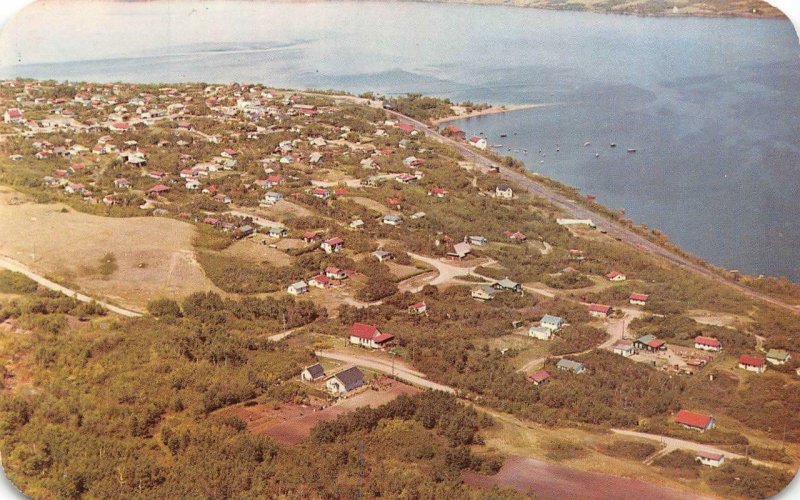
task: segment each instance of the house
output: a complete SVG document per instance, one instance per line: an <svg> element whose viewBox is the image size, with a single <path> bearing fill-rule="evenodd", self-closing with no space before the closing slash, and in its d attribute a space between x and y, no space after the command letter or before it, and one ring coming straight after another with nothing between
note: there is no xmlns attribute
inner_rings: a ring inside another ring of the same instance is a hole
<svg viewBox="0 0 800 500"><path fill-rule="evenodd" d="M336 267L330 266L325 269L325 276L331 279L338 280L343 280L347 278L347 273Z"/></svg>
<svg viewBox="0 0 800 500"><path fill-rule="evenodd" d="M444 198L449 193L446 189L438 187L433 187L435 188L431 188L428 192L428 196L434 196L440 198Z"/></svg>
<svg viewBox="0 0 800 500"><path fill-rule="evenodd" d="M722 348L719 340L714 338L702 336L697 336L694 340L694 348L702 350L719 352Z"/></svg>
<svg viewBox="0 0 800 500"><path fill-rule="evenodd" d="M330 198L331 194L330 190L323 188L316 188L312 190L311 194L315 197L324 200L326 200Z"/></svg>
<svg viewBox="0 0 800 500"><path fill-rule="evenodd" d="M508 199L513 199L513 190L509 185L501 184L496 186L495 191L495 197L499 198Z"/></svg>
<svg viewBox="0 0 800 500"><path fill-rule="evenodd" d="M567 359L560 359L556 365L558 369L567 371L571 371L576 374L580 374L586 371L586 366L582 363Z"/></svg>
<svg viewBox="0 0 800 500"><path fill-rule="evenodd" d="M504 279L496 282L492 285L495 289L505 291L512 291L522 293L522 285L511 280L505 277Z"/></svg>
<svg viewBox="0 0 800 500"><path fill-rule="evenodd" d="M621 340L613 345L612 348L613 353L620 355L624 357L628 357L632 356L638 352L634 346L632 342Z"/></svg>
<svg viewBox="0 0 800 500"><path fill-rule="evenodd" d="M471 247L469 243L464 242L460 242L455 244L448 250L447 255L450 259L462 260L468 256L471 252Z"/></svg>
<svg viewBox="0 0 800 500"><path fill-rule="evenodd" d="M399 215L392 214L388 214L383 217L382 222L383 224L397 226L401 224L402 222L402 217Z"/></svg>
<svg viewBox="0 0 800 500"><path fill-rule="evenodd" d="M551 331L556 331L566 325L566 321L561 317L545 314L542 318L539 323L540 326L546 328Z"/></svg>
<svg viewBox="0 0 800 500"><path fill-rule="evenodd" d="M188 179L185 183L185 188L188 190L195 190L199 189L201 184L200 183L197 179Z"/></svg>
<svg viewBox="0 0 800 500"><path fill-rule="evenodd" d="M689 429L697 430L701 432L715 428L715 420L713 416L708 416L690 411L681 409L675 416L675 423Z"/></svg>
<svg viewBox="0 0 800 500"><path fill-rule="evenodd" d="M581 225L585 225L595 229L596 225L591 219L581 219L559 218L556 219L557 224L564 226Z"/></svg>
<svg viewBox="0 0 800 500"><path fill-rule="evenodd" d="M371 255L375 257L379 262L383 262L387 260L393 259L394 257L392 253L381 249L374 251Z"/></svg>
<svg viewBox="0 0 800 500"><path fill-rule="evenodd" d="M538 386L543 385L549 382L551 377L550 373L542 369L528 376L527 380L533 383Z"/></svg>
<svg viewBox="0 0 800 500"><path fill-rule="evenodd" d="M127 178L118 178L113 181L115 188L122 189L126 189L130 188L130 184Z"/></svg>
<svg viewBox="0 0 800 500"><path fill-rule="evenodd" d="M631 293L629 297L629 303L633 305L645 306L649 297L647 294L635 293Z"/></svg>
<svg viewBox="0 0 800 500"><path fill-rule="evenodd" d="M352 221L349 225L349 227L353 230L363 230L364 225L364 221L360 219L357 219Z"/></svg>
<svg viewBox="0 0 800 500"><path fill-rule="evenodd" d="M547 327L543 326L530 326L528 333L529 336L537 339L546 341L551 339L553 335L553 330Z"/></svg>
<svg viewBox="0 0 800 500"><path fill-rule="evenodd" d="M696 452L696 461L703 465L714 467L719 467L723 465L724 461L724 455L722 454L700 451Z"/></svg>
<svg viewBox="0 0 800 500"><path fill-rule="evenodd" d="M447 125L443 131L444 135L451 137L457 138L463 140L466 138L465 132L456 127L452 125Z"/></svg>
<svg viewBox="0 0 800 500"><path fill-rule="evenodd" d="M128 130L131 129L131 124L127 122L115 122L108 125L108 129L113 132L123 132Z"/></svg>
<svg viewBox="0 0 800 500"><path fill-rule="evenodd" d="M471 298L484 301L493 299L497 293L495 289L488 285L483 285L478 287L471 290Z"/></svg>
<svg viewBox="0 0 800 500"><path fill-rule="evenodd" d="M527 240L527 236L523 233L518 231L513 232L511 231L506 231L505 233L508 238L515 241L516 242L523 242Z"/></svg>
<svg viewBox="0 0 800 500"><path fill-rule="evenodd" d="M737 366L741 369L758 373L763 373L766 368L766 363L764 358L748 355L741 355L738 360Z"/></svg>
<svg viewBox="0 0 800 500"><path fill-rule="evenodd" d="M615 282L619 282L624 281L626 280L626 276L623 274L616 271L612 271L605 275L605 276L607 280Z"/></svg>
<svg viewBox="0 0 800 500"><path fill-rule="evenodd" d="M19 109L15 108L10 108L4 112L3 118L5 123L19 123L22 119L22 113Z"/></svg>
<svg viewBox="0 0 800 500"><path fill-rule="evenodd" d="M602 318L606 318L611 315L612 309L610 306L598 304L590 304L588 310L589 314L594 317Z"/></svg>
<svg viewBox="0 0 800 500"><path fill-rule="evenodd" d="M657 338L653 335L648 334L641 337L637 339L632 343L634 347L639 350L645 350L651 352L666 351L667 347L665 341Z"/></svg>
<svg viewBox="0 0 800 500"><path fill-rule="evenodd" d="M308 284L303 280L293 283L287 287L287 293L297 296L305 293L309 291L308 288Z"/></svg>
<svg viewBox="0 0 800 500"><path fill-rule="evenodd" d="M255 229L250 225L243 225L234 230L234 237L239 239L244 238L253 234Z"/></svg>
<svg viewBox="0 0 800 500"><path fill-rule="evenodd" d="M328 254L339 252L343 248L344 242L340 237L336 237L323 241L320 247Z"/></svg>
<svg viewBox="0 0 800 500"><path fill-rule="evenodd" d="M315 381L325 377L325 372L322 366L318 363L305 367L301 373L301 379L305 381Z"/></svg>
<svg viewBox="0 0 800 500"><path fill-rule="evenodd" d="M157 184L149 189L147 192L149 195L153 195L157 196L167 192L171 189L169 187L164 185L165 184Z"/></svg>
<svg viewBox="0 0 800 500"><path fill-rule="evenodd" d="M484 246L488 245L488 239L482 236L470 236L468 237L468 241L471 245L480 246Z"/></svg>
<svg viewBox="0 0 800 500"><path fill-rule="evenodd" d="M283 238L288 236L288 232L287 228L278 226L274 226L276 227L271 227L269 232L269 236L273 238Z"/></svg>
<svg viewBox="0 0 800 500"><path fill-rule="evenodd" d="M303 234L302 239L305 243L313 243L319 239L320 235L314 232L312 232L308 231Z"/></svg>
<svg viewBox="0 0 800 500"><path fill-rule="evenodd" d="M283 200L284 196L282 193L276 192L267 192L264 197L264 203L268 205L274 205L280 201Z"/></svg>
<svg viewBox="0 0 800 500"><path fill-rule="evenodd" d="M468 141L470 145L477 148L482 150L486 150L488 146L488 143L485 138L483 138L476 136L472 136Z"/></svg>
<svg viewBox="0 0 800 500"><path fill-rule="evenodd" d="M393 335L380 332L375 326L362 323L354 323L351 328L350 341L353 344L359 345L363 347L368 347L373 349L382 348L390 342L394 337Z"/></svg>
<svg viewBox="0 0 800 500"><path fill-rule="evenodd" d="M308 282L309 285L322 289L327 288L330 284L330 279L322 273L311 278Z"/></svg>
<svg viewBox="0 0 800 500"><path fill-rule="evenodd" d="M419 315L423 314L427 312L427 306L425 302L418 302L408 307L408 314L415 315Z"/></svg>
<svg viewBox="0 0 800 500"><path fill-rule="evenodd" d="M791 357L790 353L784 350L776 349L771 349L767 352L766 359L767 361L774 365L783 365L790 361Z"/></svg>
<svg viewBox="0 0 800 500"><path fill-rule="evenodd" d="M356 367L350 367L328 378L325 384L328 391L335 395L342 395L354 390L364 385L364 374Z"/></svg>

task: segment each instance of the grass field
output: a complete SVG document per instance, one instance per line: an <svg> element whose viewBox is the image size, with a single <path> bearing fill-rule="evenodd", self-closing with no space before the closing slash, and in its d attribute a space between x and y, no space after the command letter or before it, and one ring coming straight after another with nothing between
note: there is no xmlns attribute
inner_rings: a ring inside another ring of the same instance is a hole
<svg viewBox="0 0 800 500"><path fill-rule="evenodd" d="M270 247L269 243L276 242L265 235L256 235L257 237L240 240L235 242L219 253L255 263L267 262L274 266L285 266L290 265L294 262L295 258L278 249ZM262 240L268 244L261 244Z"/></svg>
<svg viewBox="0 0 800 500"><path fill-rule="evenodd" d="M39 204L31 202L22 195L7 188L0 188L0 253L27 265L40 274L75 285L90 295L104 296L121 305L142 309L151 298L164 296L178 298L195 291L218 290L207 278L195 258L192 242L195 230L192 225L171 219L150 217L132 218L115 218L95 216L76 212L60 204ZM103 270L103 258L112 254L116 265Z"/></svg>

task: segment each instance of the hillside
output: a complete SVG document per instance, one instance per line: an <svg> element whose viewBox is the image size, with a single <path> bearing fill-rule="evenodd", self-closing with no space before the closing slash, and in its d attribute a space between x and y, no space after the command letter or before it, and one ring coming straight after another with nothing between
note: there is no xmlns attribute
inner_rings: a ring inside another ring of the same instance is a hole
<svg viewBox="0 0 800 500"><path fill-rule="evenodd" d="M2 227L0 257L21 261L37 273L93 297L147 309L141 317L120 317L98 305L49 290L12 271L0 271L0 445L6 474L30 497L337 497L512 498L533 491L571 497L585 484L597 485L608 499L632 489L653 497L765 498L783 489L800 463L800 389L797 341L800 288L781 280L729 276L680 251L665 238L559 184L527 173L523 165L453 127L425 125L454 113L452 102L418 96L388 99L275 89L262 85L154 85L67 83L16 80L0 82ZM554 490L547 474L572 478ZM459 108L488 109L464 102Z"/></svg>

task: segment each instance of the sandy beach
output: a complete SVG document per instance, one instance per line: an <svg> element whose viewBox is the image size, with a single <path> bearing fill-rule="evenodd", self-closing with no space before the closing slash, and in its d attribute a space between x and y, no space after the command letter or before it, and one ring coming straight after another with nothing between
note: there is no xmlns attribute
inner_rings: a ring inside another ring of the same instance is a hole
<svg viewBox="0 0 800 500"><path fill-rule="evenodd" d="M484 109L467 112L465 108L455 105L451 107L456 114L431 121L434 125L438 125L444 123L461 119L479 116L517 111L555 105L555 103L540 103L536 104L504 105L493 105Z"/></svg>

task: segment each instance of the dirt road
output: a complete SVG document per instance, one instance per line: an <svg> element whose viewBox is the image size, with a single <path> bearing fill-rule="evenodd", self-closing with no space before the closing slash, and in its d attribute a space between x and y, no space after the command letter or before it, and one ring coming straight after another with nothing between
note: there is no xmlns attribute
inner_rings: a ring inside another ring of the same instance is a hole
<svg viewBox="0 0 800 500"><path fill-rule="evenodd" d="M367 355L360 356L344 354L327 351L315 351L317 357L330 359L364 367L387 374L393 375L399 379L421 387L451 393L456 393L454 389L448 386L430 381L421 373L411 369L399 362L393 364Z"/></svg>
<svg viewBox="0 0 800 500"><path fill-rule="evenodd" d="M681 268L730 287L750 297L796 313L800 312L800 307L744 286L720 275L709 269L655 243L632 231L620 226L588 208L534 180L521 173L505 167L477 153L464 144L444 136L423 123L392 110L385 110L401 122L410 125L427 136L451 146L457 150L469 161L473 162L484 171L491 167L499 168L500 176L516 183L531 193L548 201L571 217L579 219L592 219L598 230L606 231L608 235L658 257Z"/></svg>
<svg viewBox="0 0 800 500"><path fill-rule="evenodd" d="M34 272L26 266L8 257L0 256L0 267L23 274L40 285L68 296L73 297L80 301L88 303L95 302L110 311L128 317L141 317L142 313L113 305L83 294L54 282Z"/></svg>

